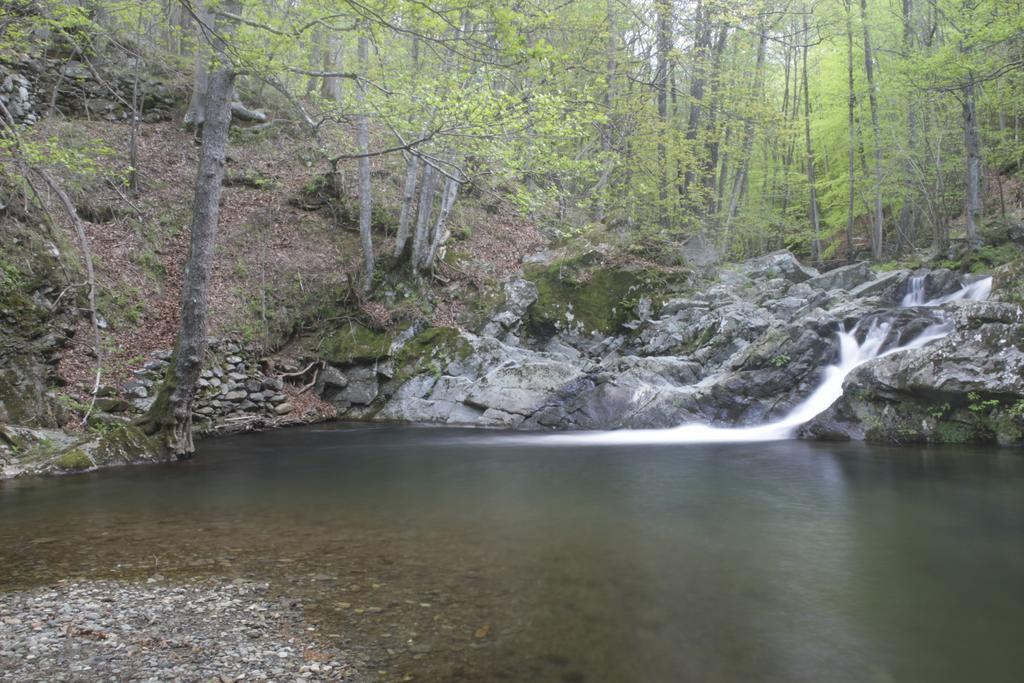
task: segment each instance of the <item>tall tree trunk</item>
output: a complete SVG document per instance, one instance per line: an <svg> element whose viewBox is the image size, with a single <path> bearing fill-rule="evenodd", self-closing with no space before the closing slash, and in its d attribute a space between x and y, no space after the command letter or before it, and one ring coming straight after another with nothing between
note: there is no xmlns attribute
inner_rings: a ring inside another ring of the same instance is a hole
<svg viewBox="0 0 1024 683"><path fill-rule="evenodd" d="M356 88L356 97L360 107L356 120L357 145L361 156L358 162L359 188L359 232L364 264L363 283L363 292L368 293L373 289L374 257L372 235L372 205L371 162L369 155L369 122L366 110L366 94L364 81L360 80ZM360 72L364 79L368 71L369 49L369 37L362 33L358 40L358 55Z"/></svg>
<svg viewBox="0 0 1024 683"><path fill-rule="evenodd" d="M138 49L141 44L142 22L142 15L141 10L138 15L135 34L136 52L133 63L132 100L131 121L129 147L129 165L128 180L129 192L134 196L138 194L139 188L137 167L138 163L138 145L139 129L141 121L140 84L140 73L142 56Z"/></svg>
<svg viewBox="0 0 1024 683"><path fill-rule="evenodd" d="M914 183L914 164L913 159L917 146L917 112L913 92L907 92L907 101L908 148L904 165L904 193L898 225L900 252L905 246L913 248L916 242L917 222L915 203L911 189ZM904 52L909 60L915 46L913 22L913 0L902 0L903 16L903 40Z"/></svg>
<svg viewBox="0 0 1024 683"><path fill-rule="evenodd" d="M871 118L874 137L875 186L874 188L875 200L872 239L872 255L876 261L882 259L884 251L884 223L882 197L882 145L874 71L874 65L867 14L867 0L860 0L861 13L863 26L865 61L865 71L867 79Z"/></svg>
<svg viewBox="0 0 1024 683"><path fill-rule="evenodd" d="M324 70L322 66L322 43L323 37L322 30L318 28L312 31L310 40L309 51L309 70L314 72ZM319 77L315 76L309 76L306 85L306 96L308 97L313 95L317 88Z"/></svg>
<svg viewBox="0 0 1024 683"><path fill-rule="evenodd" d="M719 215L723 207L724 199L724 189L728 178L730 142L732 129L727 123L722 144L720 169L713 209L715 214Z"/></svg>
<svg viewBox="0 0 1024 683"><path fill-rule="evenodd" d="M226 160L235 74L222 39L230 39L235 22L217 20L218 35L214 43L218 57L216 70L209 77L205 106L206 114L196 183L190 247L184 275L181 319L173 361L152 408L140 422L148 434L161 434L171 452L179 457L189 457L194 451L192 428L192 408L195 390L207 345L207 320L209 283L213 265L221 192ZM224 0L221 6L227 13L240 13L240 0Z"/></svg>
<svg viewBox="0 0 1024 683"><path fill-rule="evenodd" d="M811 133L811 106L809 98L808 61L808 47L809 31L807 13L803 17L803 29L802 68L803 74L802 81L804 100L804 114L807 176L809 188L809 214L811 219L813 231L813 239L812 248L815 264L820 266L821 260L820 218L816 190L816 183L814 163L815 159L813 149Z"/></svg>
<svg viewBox="0 0 1024 683"><path fill-rule="evenodd" d="M963 88L962 101L966 169L966 195L965 220L968 243L972 246L976 246L978 240L977 227L977 218L980 213L981 153L981 143L977 115L974 78L972 73Z"/></svg>
<svg viewBox="0 0 1024 683"><path fill-rule="evenodd" d="M716 128L718 111L720 106L719 100L721 61L728 35L728 25L724 24L720 27L718 36L714 44L708 78L710 87L705 128L707 132L705 147L704 165L702 176L702 184L705 196L704 211L705 216L712 216L716 210L716 178L715 173L719 165L720 144L718 132Z"/></svg>
<svg viewBox="0 0 1024 683"><path fill-rule="evenodd" d="M401 207L394 251L395 259L401 258L406 249L410 234L411 222L415 212L415 202L417 185L421 161L419 155L410 153L407 163L403 192L403 199Z"/></svg>
<svg viewBox="0 0 1024 683"><path fill-rule="evenodd" d="M740 162L730 194L729 204L724 223L727 228L736 214L740 198L748 182L749 170L753 147L755 128L754 113L750 112L744 125ZM759 37L753 87L753 98L757 103L761 101L764 79L764 67L768 33L768 26L762 21L759 25Z"/></svg>
<svg viewBox="0 0 1024 683"><path fill-rule="evenodd" d="M601 175L595 188L594 221L601 224L605 219L608 202L606 190L609 185L614 164L613 153L613 135L614 127L613 114L615 83L617 68L617 53L615 0L607 0L606 9L606 20L608 24L608 36L606 44L606 80L603 103L607 119L601 129L602 167Z"/></svg>
<svg viewBox="0 0 1024 683"><path fill-rule="evenodd" d="M206 116L206 104L209 74L210 50L210 41L214 39L210 29L213 25L213 16L205 2L197 3L196 10L195 40L196 40L193 86L188 107L182 123L188 129L200 130L204 124Z"/></svg>
<svg viewBox="0 0 1024 683"><path fill-rule="evenodd" d="M710 46L711 36L711 29L707 11L702 1L698 0L695 15L695 33L693 53L693 73L690 88L690 109L686 129L685 138L691 151L695 154L697 140L703 108L706 71L707 50ZM687 171L682 182L681 199L688 204L688 193L696 178L694 167L691 165Z"/></svg>
<svg viewBox="0 0 1024 683"><path fill-rule="evenodd" d="M658 195L659 199L658 212L659 225L664 229L669 229L667 139L668 133L668 65L671 46L671 3L667 0L657 0L657 79L657 102L659 126L657 149L658 155Z"/></svg>
<svg viewBox="0 0 1024 683"><path fill-rule="evenodd" d="M340 35L335 30L327 33L326 48L323 54L323 71L327 73L339 71L341 66L344 44ZM323 98L339 104L342 100L342 78L335 76L325 76L322 81L321 92ZM359 57L362 68L364 59L361 51ZM360 51L362 46L360 43Z"/></svg>
<svg viewBox="0 0 1024 683"><path fill-rule="evenodd" d="M415 272L417 266L423 259L423 255L427 247L428 236L427 232L433 210L433 205L440 174L433 164L427 163L423 172L415 229L413 235L412 244L411 263Z"/></svg>
<svg viewBox="0 0 1024 683"><path fill-rule="evenodd" d="M446 181L442 194L441 205L431 236L429 248L424 255L423 261L419 268L423 271L427 271L432 268L440 248L447 241L448 233L447 222L452 208L456 199L460 183L450 176Z"/></svg>
<svg viewBox="0 0 1024 683"><path fill-rule="evenodd" d="M846 0L847 71L848 81L848 197L846 235L847 247L846 252L847 261L852 263L854 256L855 183L856 133L856 98L854 76L853 25L852 20L852 0Z"/></svg>

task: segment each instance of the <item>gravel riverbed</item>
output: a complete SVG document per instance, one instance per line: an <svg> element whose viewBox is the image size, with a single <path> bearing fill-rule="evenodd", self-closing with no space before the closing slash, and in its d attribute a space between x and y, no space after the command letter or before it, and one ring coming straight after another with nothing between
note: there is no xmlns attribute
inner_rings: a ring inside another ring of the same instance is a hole
<svg viewBox="0 0 1024 683"><path fill-rule="evenodd" d="M267 584L238 580L231 582L208 580L178 585L151 578L142 584L111 581L67 582L26 592L0 593L0 681L139 681L143 682L196 681L223 683L229 681L359 681L353 655L327 644L339 635L323 638L316 628L303 621L301 607L290 600L270 597Z"/></svg>

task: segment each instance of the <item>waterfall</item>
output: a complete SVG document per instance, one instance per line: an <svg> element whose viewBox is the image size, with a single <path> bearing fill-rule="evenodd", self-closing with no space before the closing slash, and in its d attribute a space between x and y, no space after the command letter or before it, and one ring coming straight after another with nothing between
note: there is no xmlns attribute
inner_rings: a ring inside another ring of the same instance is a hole
<svg viewBox="0 0 1024 683"><path fill-rule="evenodd" d="M986 300L991 291L992 283L992 277L984 277L969 283L963 284L961 289L949 294L926 301L925 282L925 276L912 276L909 280L909 288L907 293L901 301L901 307L907 308L920 306L935 307L953 301L966 299L971 300Z"/></svg>
<svg viewBox="0 0 1024 683"><path fill-rule="evenodd" d="M903 298L901 302L901 307L911 307L925 305L925 275L910 276L908 292Z"/></svg>
<svg viewBox="0 0 1024 683"><path fill-rule="evenodd" d="M812 393L780 420L757 426L730 428L691 423L672 428L641 430L626 429L613 431L555 435L544 437L546 441L575 444L617 444L738 443L792 439L796 429L826 410L843 394L843 381L854 369L874 359L917 348L946 336L953 330L952 321L946 321L931 325L909 341L889 348L884 347L894 324L890 321L873 320L863 332L863 341L857 341L863 321L859 322L849 331L838 330L839 357L837 363L824 369L822 382ZM924 296L924 278L916 276L910 280L910 289L900 304L904 308L918 306L934 307L951 301L964 299L985 300L991 291L992 277L987 277L965 285L957 292L925 301Z"/></svg>

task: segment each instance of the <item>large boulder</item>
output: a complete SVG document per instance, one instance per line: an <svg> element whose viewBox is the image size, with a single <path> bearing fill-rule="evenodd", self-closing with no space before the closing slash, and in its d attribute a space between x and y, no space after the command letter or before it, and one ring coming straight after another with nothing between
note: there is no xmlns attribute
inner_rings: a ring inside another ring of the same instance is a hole
<svg viewBox="0 0 1024 683"><path fill-rule="evenodd" d="M900 269L882 273L872 279L865 281L849 290L851 295L855 297L869 297L878 296L890 301L896 302L895 291L910 277L910 270Z"/></svg>
<svg viewBox="0 0 1024 683"><path fill-rule="evenodd" d="M504 288L505 298L505 304L497 311L492 314L483 330L483 335L499 338L503 338L518 331L531 306L538 301L538 290L536 285L528 280L518 278L506 283Z"/></svg>
<svg viewBox="0 0 1024 683"><path fill-rule="evenodd" d="M833 269L807 280L807 284L816 289L823 290L843 289L850 290L872 279L872 274L868 262L860 262Z"/></svg>
<svg viewBox="0 0 1024 683"><path fill-rule="evenodd" d="M1019 306L1006 303L967 301L952 303L955 331L945 338L919 348L878 358L857 369L845 380L843 396L828 410L805 427L802 434L814 438L847 438L900 443L912 441L950 443L989 441L1024 443L1024 317Z"/></svg>
<svg viewBox="0 0 1024 683"><path fill-rule="evenodd" d="M786 250L781 250L742 262L734 267L733 272L749 280L765 280L782 277L792 283L804 282L819 275L818 271L813 268L803 266L793 254Z"/></svg>
<svg viewBox="0 0 1024 683"><path fill-rule="evenodd" d="M505 413L528 416L542 408L554 393L582 375L579 368L564 362L548 360L534 360L495 369L484 376L474 385L466 398L467 404L485 409L495 409Z"/></svg>

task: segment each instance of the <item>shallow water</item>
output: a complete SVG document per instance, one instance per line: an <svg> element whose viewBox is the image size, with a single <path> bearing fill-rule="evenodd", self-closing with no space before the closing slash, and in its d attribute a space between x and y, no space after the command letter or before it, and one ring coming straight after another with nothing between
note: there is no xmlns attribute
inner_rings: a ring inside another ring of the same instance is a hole
<svg viewBox="0 0 1024 683"><path fill-rule="evenodd" d="M464 430L321 426L205 441L196 460L173 465L136 467L60 479L14 481L0 484L0 589L34 586L67 577L222 576L269 580L279 592L300 598L328 637L372 662L367 672L379 680L612 682L635 681L1019 681L1024 672L1024 456L1012 451L865 447L794 442L691 446L576 446L500 440L501 434Z"/></svg>

